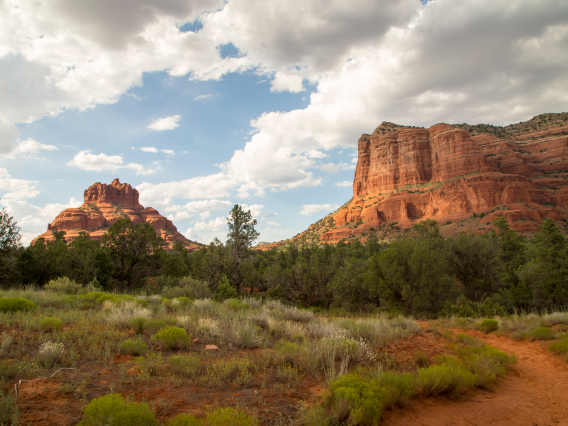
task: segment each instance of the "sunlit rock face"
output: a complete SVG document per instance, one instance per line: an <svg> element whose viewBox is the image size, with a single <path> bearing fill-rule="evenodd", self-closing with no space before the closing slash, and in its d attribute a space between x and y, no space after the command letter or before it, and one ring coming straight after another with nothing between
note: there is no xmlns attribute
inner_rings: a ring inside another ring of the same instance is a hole
<svg viewBox="0 0 568 426"><path fill-rule="evenodd" d="M455 233L464 230L492 230L491 222L498 216L505 216L516 231L528 233L537 232L540 221L548 217L558 222L568 218L566 211L568 204L568 114L544 114L526 122L504 127L437 124L428 129L402 126L384 122L371 135L363 133L358 143L358 161L354 177L352 201L334 214L334 226L320 237L321 242L332 242L344 238L363 235L389 224L404 229L425 219L436 219L446 233Z"/></svg>
<svg viewBox="0 0 568 426"><path fill-rule="evenodd" d="M164 239L166 247L171 248L176 241L181 241L187 249L192 250L198 248L199 244L194 243L179 233L173 223L154 209L150 207L144 208L139 202L139 192L129 184L120 182L117 178L109 185L98 182L94 184L84 191L84 203L78 208L64 209L48 226L48 231L40 235L32 241L32 245L38 238L42 237L46 240L54 240L53 231L65 231L66 241L71 241L78 236L81 231L88 232L93 239L100 239L112 224L123 218L128 218L135 224L145 222L149 223L160 236Z"/></svg>

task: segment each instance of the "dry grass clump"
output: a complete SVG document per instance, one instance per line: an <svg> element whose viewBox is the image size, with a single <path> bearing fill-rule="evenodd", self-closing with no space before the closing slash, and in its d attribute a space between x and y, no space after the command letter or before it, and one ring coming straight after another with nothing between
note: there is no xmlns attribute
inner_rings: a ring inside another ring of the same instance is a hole
<svg viewBox="0 0 568 426"><path fill-rule="evenodd" d="M203 317L198 319L197 329L200 334L205 337L219 337L221 334L221 329L218 321L211 318Z"/></svg>
<svg viewBox="0 0 568 426"><path fill-rule="evenodd" d="M124 301L117 305L113 305L109 312L108 316L105 318L110 322L119 325L126 326L132 318L139 317L144 318L148 318L152 315L150 310L139 305L134 301Z"/></svg>

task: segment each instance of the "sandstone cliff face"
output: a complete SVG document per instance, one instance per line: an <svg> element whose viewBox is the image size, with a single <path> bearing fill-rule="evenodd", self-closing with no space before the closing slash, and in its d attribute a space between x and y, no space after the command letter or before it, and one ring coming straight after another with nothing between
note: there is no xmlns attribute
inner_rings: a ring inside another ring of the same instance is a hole
<svg viewBox="0 0 568 426"><path fill-rule="evenodd" d="M171 248L176 241L181 241L188 250L198 249L200 245L189 240L177 231L177 229L170 220L160 215L158 211L150 207L144 208L139 202L139 192L130 185L125 183L120 183L119 179L115 179L110 185L99 183L94 184L84 191L84 203L78 208L66 209L60 213L48 227L48 231L40 235L32 241L32 245L38 238L42 237L46 240L54 240L53 231L65 231L67 241L73 240L81 231L88 232L93 239L100 239L112 224L123 218L128 218L135 224L145 222L149 223L154 229L165 241L165 246Z"/></svg>
<svg viewBox="0 0 568 426"><path fill-rule="evenodd" d="M320 242L333 241L367 234L385 227L407 228L426 218L437 220L448 234L465 230L490 230L493 218L505 215L513 228L521 232L536 232L540 223L546 216L556 221L568 219L568 114L544 114L527 122L505 127L436 124L428 129L399 126L384 122L371 135L363 134L358 142L358 161L354 177L352 201L333 215L334 223L321 235ZM466 129L476 135L472 137Z"/></svg>

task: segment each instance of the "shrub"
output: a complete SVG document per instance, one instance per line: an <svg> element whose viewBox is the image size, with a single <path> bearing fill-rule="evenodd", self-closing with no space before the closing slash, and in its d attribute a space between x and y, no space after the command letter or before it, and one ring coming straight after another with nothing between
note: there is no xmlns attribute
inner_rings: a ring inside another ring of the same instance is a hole
<svg viewBox="0 0 568 426"><path fill-rule="evenodd" d="M179 279L177 286L167 287L161 292L163 296L171 299L176 298L185 297L191 299L196 299L209 298L213 296L213 294L206 281L195 279L189 276Z"/></svg>
<svg viewBox="0 0 568 426"><path fill-rule="evenodd" d="M13 341L14 336L12 333L8 333L4 331L1 336L0 349L0 356L6 355L5 354L12 343Z"/></svg>
<svg viewBox="0 0 568 426"><path fill-rule="evenodd" d="M45 317L39 324L39 328L43 331L49 332L55 330L61 329L62 328L64 323L61 319L52 317Z"/></svg>
<svg viewBox="0 0 568 426"><path fill-rule="evenodd" d="M54 362L61 358L64 352L64 345L61 343L54 343L49 341L45 341L40 347L38 356L40 361L49 368L54 364Z"/></svg>
<svg viewBox="0 0 568 426"><path fill-rule="evenodd" d="M213 337L218 336L222 333L217 320L210 318L199 318L198 321L198 327L197 325L198 330L202 335L207 336Z"/></svg>
<svg viewBox="0 0 568 426"><path fill-rule="evenodd" d="M492 390L497 377L497 375L505 374L505 370L501 363L494 357L487 353L480 353L471 355L464 359L464 366L477 377L477 379L474 386Z"/></svg>
<svg viewBox="0 0 568 426"><path fill-rule="evenodd" d="M123 426L156 426L159 424L153 412L147 403L138 403L125 400L121 395L115 394L110 394L93 400L84 408L83 417L78 426L100 426L104 425Z"/></svg>
<svg viewBox="0 0 568 426"><path fill-rule="evenodd" d="M149 309L139 306L135 301L129 300L125 300L119 304L115 304L111 309L107 317L106 316L107 321L120 325L128 325L129 321L133 318L137 317L141 317L148 318L151 313Z"/></svg>
<svg viewBox="0 0 568 426"><path fill-rule="evenodd" d="M548 346L548 350L553 353L557 355L561 355L567 353L568 353L568 342L566 341L560 341L552 343Z"/></svg>
<svg viewBox="0 0 568 426"><path fill-rule="evenodd" d="M430 395L436 395L442 393L447 393L453 397L459 395L462 390L473 387L477 381L477 377L472 373L456 362L449 362L441 365L432 366L425 369L421 369L418 374L418 380L422 388L423 393L427 396Z"/></svg>
<svg viewBox="0 0 568 426"><path fill-rule="evenodd" d="M0 424L5 425L11 424L14 425L19 425L19 410L18 406L16 402L16 397L14 391L12 390L6 395L4 395L4 392L0 390Z"/></svg>
<svg viewBox="0 0 568 426"><path fill-rule="evenodd" d="M163 364L163 359L161 354L149 353L146 357L142 356L135 358L135 364L145 373L149 375L154 375L158 373L161 369Z"/></svg>
<svg viewBox="0 0 568 426"><path fill-rule="evenodd" d="M380 373L375 379L379 384L380 386L388 391L384 396L383 401L384 408L391 408L394 406L402 406L407 404L413 396L417 395L417 381L415 376L410 373L398 373L389 371Z"/></svg>
<svg viewBox="0 0 568 426"><path fill-rule="evenodd" d="M233 310L238 310L249 309L250 307L248 304L244 303L239 299L235 298L229 298L231 299L226 299L224 302L225 306Z"/></svg>
<svg viewBox="0 0 568 426"><path fill-rule="evenodd" d="M159 330L167 326L166 322L164 320L156 319L148 319L144 321L143 325L143 329L144 331L148 331L149 334L154 334Z"/></svg>
<svg viewBox="0 0 568 426"><path fill-rule="evenodd" d="M66 277L59 277L58 279L51 280L46 284L43 289L53 291L58 293L69 294L77 294L82 288L81 284L76 283L68 278Z"/></svg>
<svg viewBox="0 0 568 426"><path fill-rule="evenodd" d="M0 298L0 311L5 312L27 311L31 310L35 310L37 306L32 302L24 298L18 297L11 297L9 298Z"/></svg>
<svg viewBox="0 0 568 426"><path fill-rule="evenodd" d="M135 332L140 334L143 333L147 320L148 322L147 318L141 317L134 317L129 320L128 323L133 329Z"/></svg>
<svg viewBox="0 0 568 426"><path fill-rule="evenodd" d="M481 344L478 340L471 336L467 334L463 333L458 333L456 336L456 340L460 343L464 344L468 346L478 346Z"/></svg>
<svg viewBox="0 0 568 426"><path fill-rule="evenodd" d="M419 351L414 354L413 358L416 364L420 367L425 367L429 365L429 360L428 356L425 352L421 351Z"/></svg>
<svg viewBox="0 0 568 426"><path fill-rule="evenodd" d="M230 331L227 336L230 343L234 344L236 346L244 348L258 348L263 346L263 337L258 332L258 327L254 324L248 321L237 321L239 322L234 322Z"/></svg>
<svg viewBox="0 0 568 426"><path fill-rule="evenodd" d="M254 417L248 416L243 412L232 408L218 408L206 414L205 424L208 426L258 426L258 421Z"/></svg>
<svg viewBox="0 0 568 426"><path fill-rule="evenodd" d="M221 302L227 299L235 298L239 297L237 291L230 283L227 277L223 274L221 278L221 282L218 286L213 299L218 302Z"/></svg>
<svg viewBox="0 0 568 426"><path fill-rule="evenodd" d="M202 425L202 422L201 422L196 418L194 416L183 413L178 415L169 421L167 425L170 426L198 426Z"/></svg>
<svg viewBox="0 0 568 426"><path fill-rule="evenodd" d="M387 390L381 387L379 383L368 378L353 374L348 374L335 379L330 386L330 404L336 406L345 404L349 410L347 415L349 420L344 423L356 425L363 424L376 424L379 420L382 414L384 408L382 402L388 394Z"/></svg>
<svg viewBox="0 0 568 426"><path fill-rule="evenodd" d="M140 355L147 351L147 346L145 342L141 340L133 340L129 339L120 343L119 348L120 352L130 355Z"/></svg>
<svg viewBox="0 0 568 426"><path fill-rule="evenodd" d="M556 338L556 333L551 329L547 327L539 327L529 332L528 335L535 340L552 340Z"/></svg>
<svg viewBox="0 0 568 426"><path fill-rule="evenodd" d="M185 330L179 327L173 326L166 326L157 332L152 336L152 340L154 340L162 344L165 348L169 349L173 349L187 346L189 343L189 338Z"/></svg>
<svg viewBox="0 0 568 426"><path fill-rule="evenodd" d="M190 377L194 377L198 375L200 371L201 367L201 362L200 358L193 356L173 356L169 357L167 361L170 367L175 373L186 376Z"/></svg>
<svg viewBox="0 0 568 426"><path fill-rule="evenodd" d="M480 326L480 331L481 331L487 334L498 330L499 326L497 321L492 319L487 319L483 320Z"/></svg>

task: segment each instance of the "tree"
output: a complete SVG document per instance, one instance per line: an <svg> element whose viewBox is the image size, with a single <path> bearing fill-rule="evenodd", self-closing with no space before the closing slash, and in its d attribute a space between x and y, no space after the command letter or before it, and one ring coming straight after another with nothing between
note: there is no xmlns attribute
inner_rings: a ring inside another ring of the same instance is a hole
<svg viewBox="0 0 568 426"><path fill-rule="evenodd" d="M230 252L232 263L232 281L238 292L240 288L242 281L241 265L248 251L251 247L253 242L261 235L256 230L257 220L253 218L250 210L244 211L239 204L236 204L231 211L227 220L229 230L227 242L227 246Z"/></svg>
<svg viewBox="0 0 568 426"><path fill-rule="evenodd" d="M3 208L0 212L0 253L6 253L16 249L20 247L20 243L21 239L20 229L17 225L17 222L12 218L14 217L8 215L7 211Z"/></svg>
<svg viewBox="0 0 568 426"><path fill-rule="evenodd" d="M110 251L111 258L114 264L114 276L122 285L131 287L135 282L158 271L163 247L163 239L156 234L152 226L145 222L134 225L129 219L125 218L115 222L103 236L101 240L106 249Z"/></svg>

